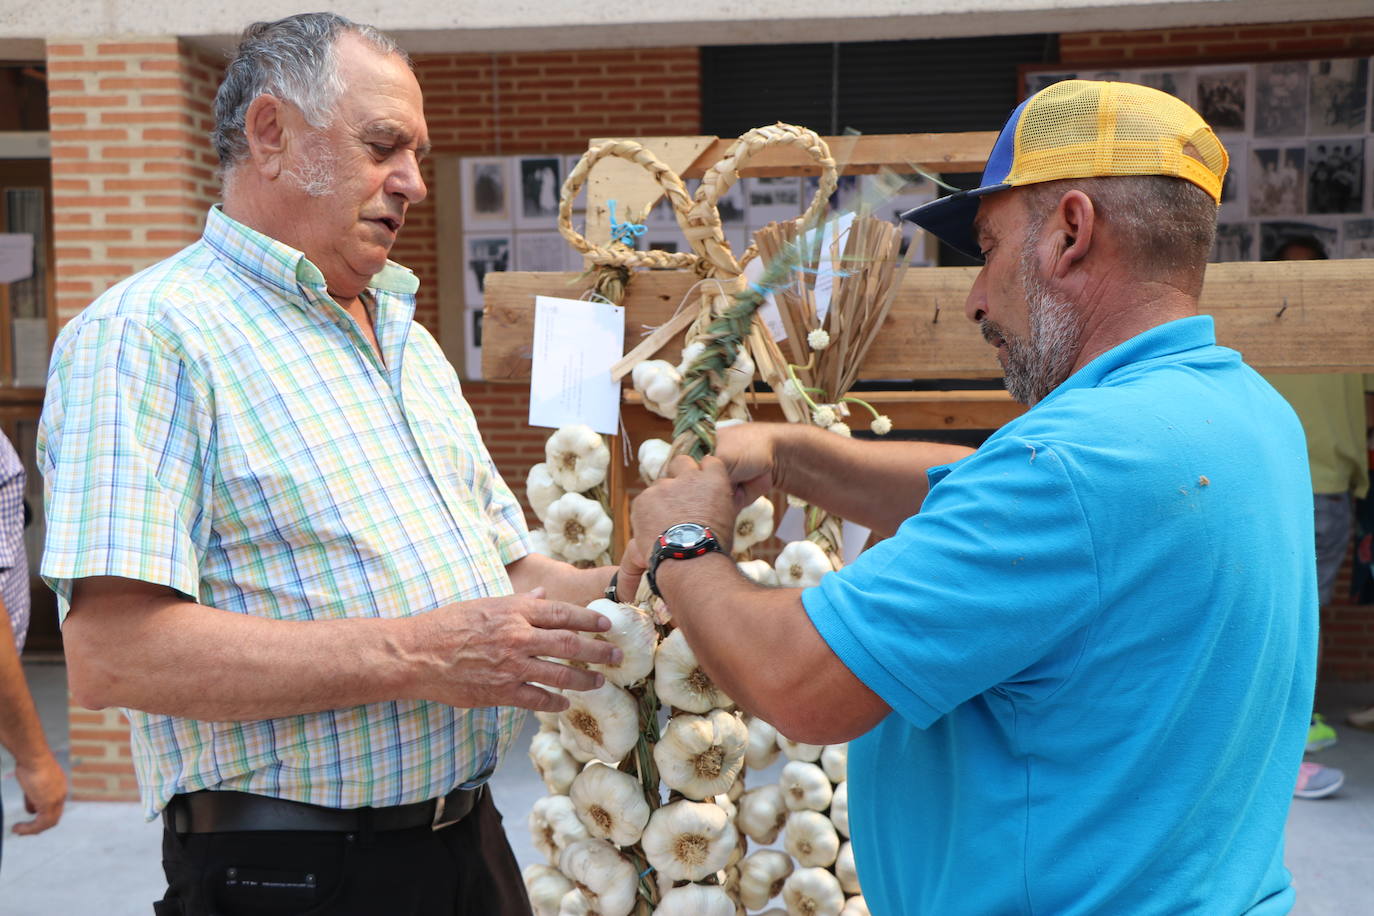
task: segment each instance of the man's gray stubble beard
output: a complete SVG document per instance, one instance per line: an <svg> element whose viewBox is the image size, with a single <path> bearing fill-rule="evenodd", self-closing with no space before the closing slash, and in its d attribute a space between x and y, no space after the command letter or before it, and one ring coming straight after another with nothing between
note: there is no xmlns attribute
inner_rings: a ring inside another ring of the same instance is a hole
<svg viewBox="0 0 1374 916"><path fill-rule="evenodd" d="M1070 375L1076 358L1082 330L1082 322L1071 302L1051 292L1036 271L1034 261L1035 238L1030 238L1023 249L1019 277L1025 291L1030 329L1028 340L1001 333L1007 349L1004 377L1006 389L1016 401L1033 407Z"/></svg>

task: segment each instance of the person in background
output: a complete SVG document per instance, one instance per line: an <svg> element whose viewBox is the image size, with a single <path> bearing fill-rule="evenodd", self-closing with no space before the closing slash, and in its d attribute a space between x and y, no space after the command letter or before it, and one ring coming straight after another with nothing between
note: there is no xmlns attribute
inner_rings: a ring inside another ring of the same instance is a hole
<svg viewBox="0 0 1374 916"><path fill-rule="evenodd" d="M1276 373L1265 376L1293 407L1302 424L1306 438L1312 486L1318 593L1323 610L1332 600L1339 570L1352 545L1354 500L1365 498L1369 488L1367 426L1374 376L1350 373ZM1312 799L1330 796L1341 788L1345 779L1343 771L1310 761L1302 762L1294 797ZM1285 239L1277 249L1269 253L1267 260L1325 260L1328 256L1323 244L1313 236L1296 236ZM1314 712L1309 729L1306 751L1313 754L1337 743L1336 731Z"/></svg>
<svg viewBox="0 0 1374 916"><path fill-rule="evenodd" d="M25 474L24 466L8 438L0 434L0 600L6 627L0 630L0 744L15 757L15 777L23 793L25 808L35 818L12 825L14 834L33 835L53 827L60 820L67 795L67 777L47 742L20 660L29 622L29 575L23 535ZM0 844L3 840L3 804L0 800Z"/></svg>

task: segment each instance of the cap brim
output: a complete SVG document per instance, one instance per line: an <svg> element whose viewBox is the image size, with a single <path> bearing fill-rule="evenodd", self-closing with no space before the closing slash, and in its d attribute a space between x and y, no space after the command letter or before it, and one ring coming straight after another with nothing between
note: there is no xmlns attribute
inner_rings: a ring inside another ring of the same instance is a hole
<svg viewBox="0 0 1374 916"><path fill-rule="evenodd" d="M1010 184L1003 183L953 193L902 213L900 218L918 225L958 251L981 262L983 258L974 233L973 224L981 196L1010 188Z"/></svg>

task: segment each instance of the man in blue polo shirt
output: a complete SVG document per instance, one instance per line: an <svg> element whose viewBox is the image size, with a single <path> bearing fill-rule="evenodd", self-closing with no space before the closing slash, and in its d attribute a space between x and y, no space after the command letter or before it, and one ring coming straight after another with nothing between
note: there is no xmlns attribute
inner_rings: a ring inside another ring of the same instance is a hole
<svg viewBox="0 0 1374 916"><path fill-rule="evenodd" d="M807 426L752 424L721 432L718 459L675 459L671 473L634 504L635 541L622 576L646 567L707 671L736 701L800 742L833 743L851 739L849 815L859 879L873 914L1284 913L1295 899L1283 861L1283 827L1305 739L1313 691L1317 603L1303 430L1287 404L1233 351L1216 346L1211 318L1196 313L1227 158L1215 135L1188 105L1155 90L1126 84L1069 81L1046 88L1016 109L995 145L981 187L919 208L907 217L984 262L965 307L1004 365L1009 392L1032 408L977 448L850 440ZM813 589L758 589L722 554L688 541L696 525L729 533L737 505L772 485L870 527L886 538Z"/></svg>

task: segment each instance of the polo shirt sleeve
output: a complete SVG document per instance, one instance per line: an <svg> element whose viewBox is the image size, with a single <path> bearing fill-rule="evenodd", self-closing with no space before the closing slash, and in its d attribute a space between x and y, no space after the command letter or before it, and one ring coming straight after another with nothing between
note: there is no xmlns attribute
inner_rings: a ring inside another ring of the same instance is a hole
<svg viewBox="0 0 1374 916"><path fill-rule="evenodd" d="M187 365L147 327L124 317L87 320L57 354L50 374L41 459L44 470L47 532L41 574L58 595L61 616L69 610L73 579L92 576L116 576L168 586L198 601L200 556L209 527L206 471L213 434L212 417Z"/></svg>
<svg viewBox="0 0 1374 916"><path fill-rule="evenodd" d="M1090 622L1099 605L1098 579L1090 532L1069 474L1054 447L1022 438L1007 437L991 442L963 461L932 475L932 487L919 514L908 519L896 533L802 594L807 613L828 645L863 683L917 727L925 728L958 705L991 688L1012 681L1069 634Z"/></svg>

